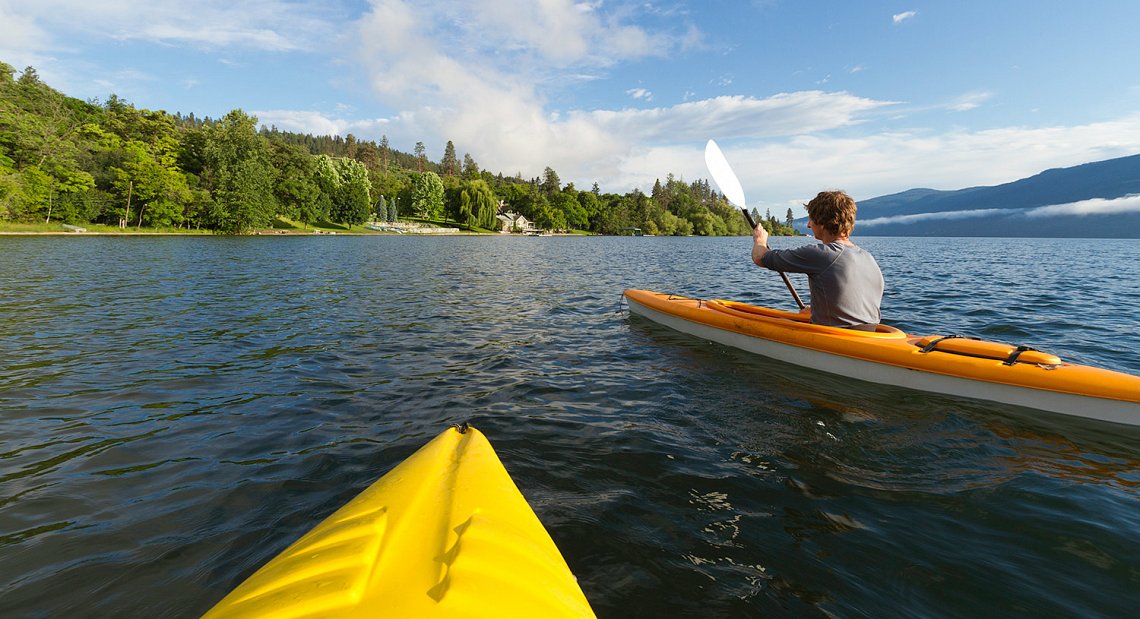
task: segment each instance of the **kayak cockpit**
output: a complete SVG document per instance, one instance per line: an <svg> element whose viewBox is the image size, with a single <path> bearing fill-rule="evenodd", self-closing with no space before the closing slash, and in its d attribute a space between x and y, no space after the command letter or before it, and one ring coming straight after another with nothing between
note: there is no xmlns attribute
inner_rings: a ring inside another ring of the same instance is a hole
<svg viewBox="0 0 1140 619"><path fill-rule="evenodd" d="M879 339L903 339L908 337L906 333L894 327L882 324L874 325L874 331L853 329L812 324L808 314L773 309L739 302L715 299L703 302L708 308L744 319L778 321L785 327L800 331Z"/></svg>

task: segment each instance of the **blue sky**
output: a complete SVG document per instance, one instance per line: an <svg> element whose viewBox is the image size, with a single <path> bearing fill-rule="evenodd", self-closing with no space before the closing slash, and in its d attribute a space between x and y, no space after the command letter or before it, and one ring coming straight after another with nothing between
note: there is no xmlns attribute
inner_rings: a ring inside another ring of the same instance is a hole
<svg viewBox="0 0 1140 619"><path fill-rule="evenodd" d="M140 107L216 117L238 107L281 129L379 140L385 134L394 148L410 151L418 140L437 161L448 139L488 170L533 177L550 165L564 182L620 193L648 187L669 173L687 181L705 177L703 144L716 138L743 182L749 205L781 214L825 188L843 188L860 200L917 187L953 189L1011 181L1051 168L1140 153L1140 3L1134 0L1062 1L830 1L408 0L250 1L0 0L0 59L18 69L32 64L45 81L73 97L105 99L112 92Z"/></svg>

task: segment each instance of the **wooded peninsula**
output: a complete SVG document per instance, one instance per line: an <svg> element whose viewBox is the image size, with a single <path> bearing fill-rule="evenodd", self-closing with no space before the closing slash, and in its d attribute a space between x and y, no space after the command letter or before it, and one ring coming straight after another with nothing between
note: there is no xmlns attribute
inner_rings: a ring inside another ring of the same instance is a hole
<svg viewBox="0 0 1140 619"><path fill-rule="evenodd" d="M378 143L348 136L316 136L279 131L276 127L258 127L257 119L237 108L220 119L140 109L113 94L105 101L84 101L64 95L42 82L33 66L19 72L0 61L0 228L19 224L94 225L172 232L205 231L223 234L244 234L267 228L330 226L348 229L370 222L393 222L406 219L442 222L473 232L500 231L499 215L511 211L544 230L619 235L636 229L651 235L748 235L745 218L703 179L688 184L669 175L655 183L650 196L637 189L621 195L601 192L596 182L589 191L562 184L557 173L548 166L541 178L523 179L481 169L469 153L460 160L450 140L438 162L429 160L420 141L411 155L393 148L385 135ZM754 211L752 215L774 234L793 234L791 208L784 221Z"/></svg>

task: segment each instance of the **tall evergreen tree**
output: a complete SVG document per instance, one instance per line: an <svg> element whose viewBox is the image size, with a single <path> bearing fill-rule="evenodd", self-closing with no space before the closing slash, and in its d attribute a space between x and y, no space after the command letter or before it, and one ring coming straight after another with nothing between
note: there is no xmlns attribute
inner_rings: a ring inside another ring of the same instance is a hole
<svg viewBox="0 0 1140 619"><path fill-rule="evenodd" d="M358 143L356 137L350 133L345 136L345 156L354 159L357 157L358 149Z"/></svg>
<svg viewBox="0 0 1140 619"><path fill-rule="evenodd" d="M441 171L443 175L449 177L456 176L459 172L459 166L454 145L452 141L448 140L446 144L444 153L441 162Z"/></svg>
<svg viewBox="0 0 1140 619"><path fill-rule="evenodd" d="M418 141L415 145L414 150L416 159L417 169L421 174L425 172L427 163L426 154L426 147L422 141Z"/></svg>
<svg viewBox="0 0 1140 619"><path fill-rule="evenodd" d="M468 153L465 153L464 158L462 175L465 180L474 180L480 177L480 171L479 167L472 156Z"/></svg>
<svg viewBox="0 0 1140 619"><path fill-rule="evenodd" d="M549 199L559 193L561 189L560 179L558 175L550 166L545 168L540 187L544 195Z"/></svg>
<svg viewBox="0 0 1140 619"><path fill-rule="evenodd" d="M374 214L374 221L383 222L388 220L388 202L385 196L381 195L376 203Z"/></svg>

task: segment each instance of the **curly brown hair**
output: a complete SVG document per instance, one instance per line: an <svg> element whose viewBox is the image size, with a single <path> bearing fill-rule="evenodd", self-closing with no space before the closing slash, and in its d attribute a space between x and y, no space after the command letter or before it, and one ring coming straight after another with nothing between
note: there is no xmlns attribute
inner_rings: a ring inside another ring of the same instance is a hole
<svg viewBox="0 0 1140 619"><path fill-rule="evenodd" d="M816 224L839 237L849 236L853 230L857 211L856 202L847 194L843 191L823 191L805 205L810 219Z"/></svg>

